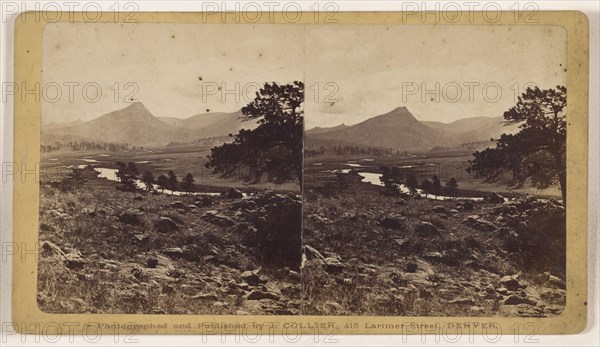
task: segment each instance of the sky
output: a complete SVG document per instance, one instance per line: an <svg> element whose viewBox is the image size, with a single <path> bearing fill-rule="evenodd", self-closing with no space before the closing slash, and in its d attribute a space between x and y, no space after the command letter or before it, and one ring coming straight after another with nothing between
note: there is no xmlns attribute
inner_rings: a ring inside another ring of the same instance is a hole
<svg viewBox="0 0 600 347"><path fill-rule="evenodd" d="M54 23L46 26L43 38L43 85L76 83L71 101L65 86L59 99L50 87L42 105L42 122L69 122L77 119L88 120L127 106L132 98L143 103L156 116L186 117L209 111L231 112L239 109L252 100L257 87L265 82L288 83L297 79L305 81L305 129L356 123L405 105L418 120L449 122L463 118L482 116L500 116L516 102L516 98L530 82L544 89L566 84L566 32L557 26L489 25L482 26L406 25L282 25L164 24ZM101 97L95 96L98 89L102 91Z"/></svg>

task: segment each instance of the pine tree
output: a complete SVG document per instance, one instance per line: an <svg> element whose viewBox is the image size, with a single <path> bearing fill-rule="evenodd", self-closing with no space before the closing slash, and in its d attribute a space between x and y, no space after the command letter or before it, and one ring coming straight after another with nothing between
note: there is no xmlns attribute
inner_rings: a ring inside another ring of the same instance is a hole
<svg viewBox="0 0 600 347"><path fill-rule="evenodd" d="M185 191L189 194L193 191L194 187L194 183L195 181L192 174L191 173L187 173L187 174L182 180L181 186L182 186Z"/></svg>
<svg viewBox="0 0 600 347"><path fill-rule="evenodd" d="M149 171L145 171L142 177L142 182L145 184L146 188L147 191L151 191L153 190L154 178L153 174Z"/></svg>
<svg viewBox="0 0 600 347"><path fill-rule="evenodd" d="M168 187L171 191L172 196L173 194L173 193L178 187L178 180L174 171L170 170L168 173Z"/></svg>

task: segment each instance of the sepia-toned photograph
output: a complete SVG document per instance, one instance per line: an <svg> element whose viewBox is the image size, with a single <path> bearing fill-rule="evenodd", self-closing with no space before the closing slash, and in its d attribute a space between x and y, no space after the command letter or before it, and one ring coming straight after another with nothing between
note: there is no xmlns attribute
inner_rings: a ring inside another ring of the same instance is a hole
<svg viewBox="0 0 600 347"><path fill-rule="evenodd" d="M41 106L41 163L37 305L45 313L244 315L518 317L550 317L560 315L566 305L566 198L567 32L559 26L477 25L318 25L51 23L44 30L42 40L42 81L45 86L59 86L63 93L47 95Z"/></svg>
<svg viewBox="0 0 600 347"><path fill-rule="evenodd" d="M43 39L43 83L76 81L75 92L84 93L72 102L66 97L42 104L40 199L38 305L43 312L56 313L223 314L298 315L301 310L300 265L301 261L303 112L304 90L302 64L302 28L297 26L204 25L154 24L59 23L46 26Z"/></svg>
<svg viewBox="0 0 600 347"><path fill-rule="evenodd" d="M561 27L485 26L355 26L314 27L307 30L306 51L306 97L304 159L304 213L303 314L318 315L419 316L482 316L545 317L559 315L565 306L566 188L566 33ZM314 81L335 81L335 89L321 91L332 99L325 103L311 103Z"/></svg>

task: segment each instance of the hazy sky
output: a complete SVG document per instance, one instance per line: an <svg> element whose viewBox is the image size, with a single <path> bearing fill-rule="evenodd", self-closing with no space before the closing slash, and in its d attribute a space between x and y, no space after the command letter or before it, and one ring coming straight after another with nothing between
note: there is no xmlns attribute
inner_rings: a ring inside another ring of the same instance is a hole
<svg viewBox="0 0 600 347"><path fill-rule="evenodd" d="M43 41L43 84L75 82L73 102L68 99L68 87L62 86L62 96L58 99L53 87L48 86L43 107L43 123L88 120L126 106L124 100L135 86L124 87L128 81L139 87L133 97L142 102L156 116L186 117L207 111L234 111L243 106L253 97L256 85L269 81L284 83L304 79L306 86L305 115L306 128L355 123L404 105L419 119L448 122L461 118L479 116L499 116L515 102L515 94L531 81L545 89L566 83L566 32L559 27L522 26L314 25L216 25L184 24L86 24L58 23L46 25ZM96 103L96 86L100 87L102 95ZM87 82L87 99L81 94Z"/></svg>

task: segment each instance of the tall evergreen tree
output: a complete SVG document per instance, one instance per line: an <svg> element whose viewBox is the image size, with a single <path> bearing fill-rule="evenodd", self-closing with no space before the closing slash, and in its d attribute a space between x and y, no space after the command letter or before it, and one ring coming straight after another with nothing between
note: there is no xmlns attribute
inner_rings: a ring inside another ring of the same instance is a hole
<svg viewBox="0 0 600 347"><path fill-rule="evenodd" d="M560 187L564 204L566 204L566 127L567 90L565 86L557 86L556 89L541 90L537 87L527 89L518 99L517 104L504 113L505 124L519 124L520 131L514 135L504 134L496 142L496 147L473 153L474 158L471 162L470 170L476 173L476 177L485 177L489 180L496 179L505 172L511 172L513 180L521 184L528 180L534 187L542 189L557 183Z"/></svg>
<svg viewBox="0 0 600 347"><path fill-rule="evenodd" d="M168 173L168 187L171 191L171 195L173 195L173 192L178 189L178 180L176 175L173 170L170 170Z"/></svg>
<svg viewBox="0 0 600 347"><path fill-rule="evenodd" d="M153 175L149 170L145 171L142 177L142 182L145 184L147 192L148 191L152 191L154 186L153 187L154 181L154 177Z"/></svg>
<svg viewBox="0 0 600 347"><path fill-rule="evenodd" d="M296 178L302 188L303 176L303 117L304 83L297 81L291 84L281 85L274 83L266 83L256 95L254 100L242 109L245 121L258 121L258 127L252 130L240 130L238 134L233 135L233 142L212 148L206 166L213 169L215 173L220 173L225 177L231 177L243 170L248 172L251 180L258 181L267 173L270 180L276 183L281 183Z"/></svg>
<svg viewBox="0 0 600 347"><path fill-rule="evenodd" d="M194 187L194 183L195 181L192 174L191 173L187 173L187 175L182 179L181 184L182 188L189 194L193 191Z"/></svg>

